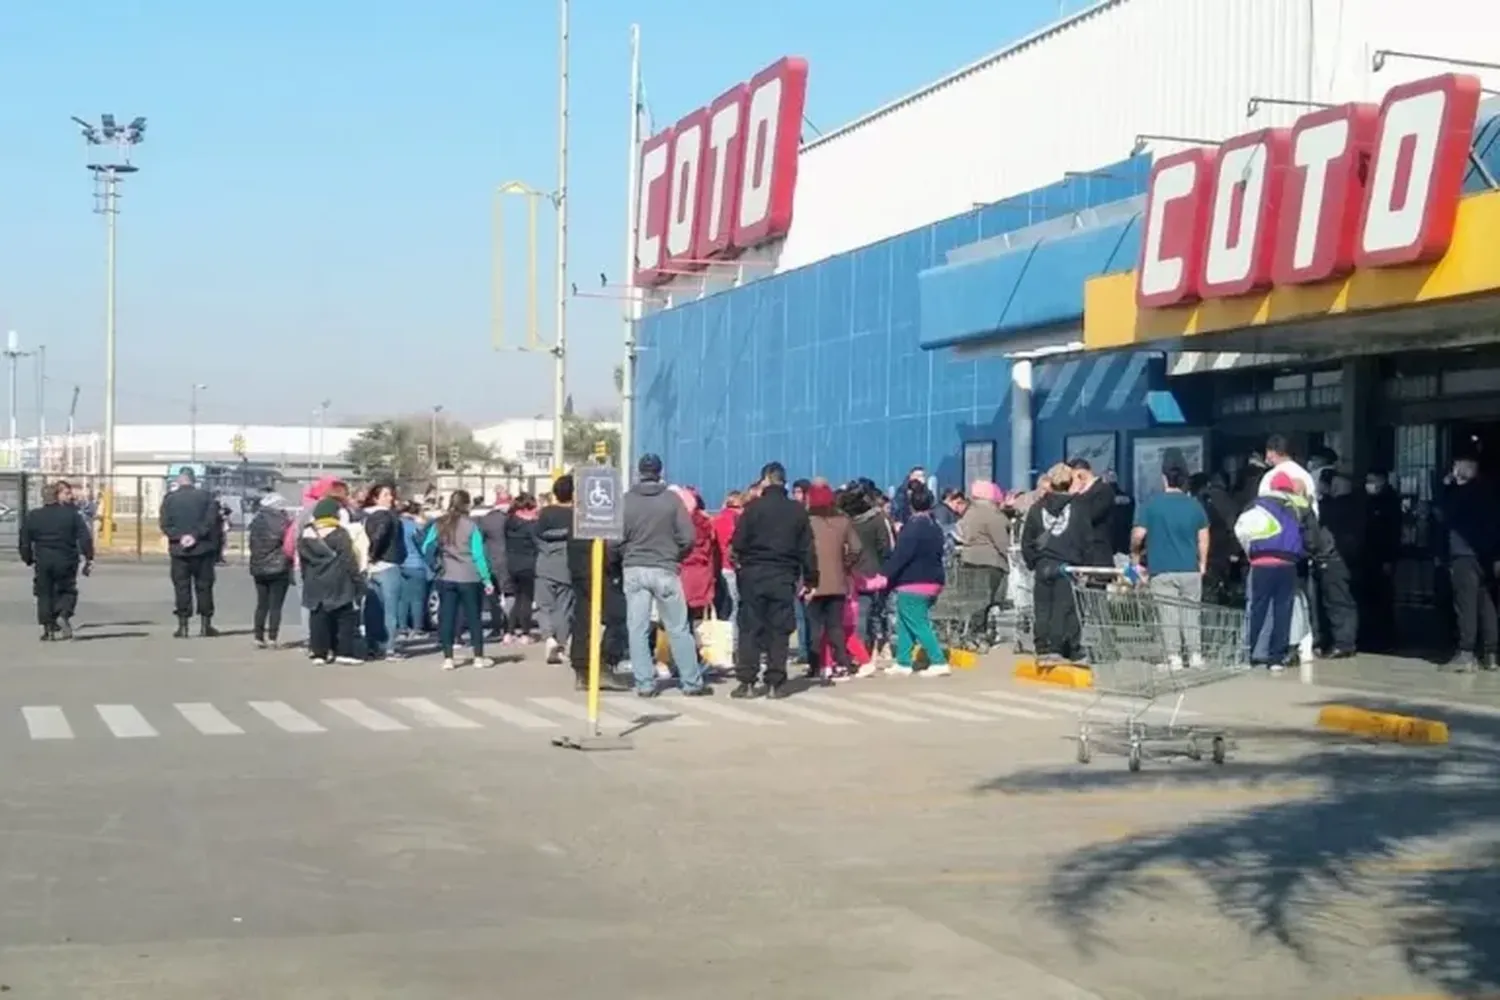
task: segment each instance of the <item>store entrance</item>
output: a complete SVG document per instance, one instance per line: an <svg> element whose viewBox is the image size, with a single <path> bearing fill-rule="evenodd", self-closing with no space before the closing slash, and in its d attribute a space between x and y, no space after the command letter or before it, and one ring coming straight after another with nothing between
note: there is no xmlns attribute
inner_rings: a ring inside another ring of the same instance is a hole
<svg viewBox="0 0 1500 1000"><path fill-rule="evenodd" d="M1500 421L1466 421L1452 423L1448 429L1448 457L1450 465L1452 461L1462 457L1472 458L1478 461L1481 476L1500 482Z"/></svg>

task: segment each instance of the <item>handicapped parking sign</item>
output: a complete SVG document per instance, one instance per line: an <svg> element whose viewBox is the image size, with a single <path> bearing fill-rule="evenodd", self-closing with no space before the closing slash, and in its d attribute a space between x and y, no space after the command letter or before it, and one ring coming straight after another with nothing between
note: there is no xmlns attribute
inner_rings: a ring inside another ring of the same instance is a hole
<svg viewBox="0 0 1500 1000"><path fill-rule="evenodd" d="M620 475L611 467L593 467L579 470L577 474L579 479L574 514L574 537L580 539L601 539L607 541L620 541L623 536L623 500Z"/></svg>

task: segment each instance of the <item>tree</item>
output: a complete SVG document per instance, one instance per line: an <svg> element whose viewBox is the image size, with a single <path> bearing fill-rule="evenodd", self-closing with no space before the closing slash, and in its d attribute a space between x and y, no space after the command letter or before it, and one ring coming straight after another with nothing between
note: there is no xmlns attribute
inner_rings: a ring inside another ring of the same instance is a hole
<svg viewBox="0 0 1500 1000"><path fill-rule="evenodd" d="M575 418L565 419L563 448L565 465L592 461L597 443L604 442L609 458L618 456L620 444L618 429L601 427L595 420Z"/></svg>
<svg viewBox="0 0 1500 1000"><path fill-rule="evenodd" d="M474 439L470 429L452 421L438 419L435 429L431 418L409 417L377 421L355 438L344 454L357 476L368 478L383 474L402 482L419 480L438 472L463 472L469 469L497 464L492 449ZM455 446L458 450L457 468L451 464L452 450ZM434 437L437 445L437 455L431 454Z"/></svg>

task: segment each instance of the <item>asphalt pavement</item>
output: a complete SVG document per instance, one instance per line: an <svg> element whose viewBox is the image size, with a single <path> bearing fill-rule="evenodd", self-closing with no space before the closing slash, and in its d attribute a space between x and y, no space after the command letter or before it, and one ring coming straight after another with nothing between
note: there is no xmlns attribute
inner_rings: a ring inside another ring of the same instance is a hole
<svg viewBox="0 0 1500 1000"><path fill-rule="evenodd" d="M21 567L0 566L0 983L16 998L383 1000L441 997L800 998L1317 998L1471 996L1499 990L1500 716L1452 708L1449 748L1383 748L1313 732L1318 704L1350 696L1287 678L1245 677L1191 692L1178 721L1236 739L1229 763L1148 760L1136 775L1107 753L1081 766L1070 741L1084 707L1104 732L1131 709L1119 700L1012 681L1003 655L947 679L870 678L772 703L606 696L604 730L628 735L631 750L591 753L554 748L553 738L583 733L568 671L542 663L539 649L502 648L496 669L441 672L436 655L351 667L314 666L298 651L256 651L247 635L252 593L242 570L226 571L219 588L221 639L175 640L165 567L108 565L86 582L75 642L39 644ZM1169 705L1145 717L1165 724Z"/></svg>

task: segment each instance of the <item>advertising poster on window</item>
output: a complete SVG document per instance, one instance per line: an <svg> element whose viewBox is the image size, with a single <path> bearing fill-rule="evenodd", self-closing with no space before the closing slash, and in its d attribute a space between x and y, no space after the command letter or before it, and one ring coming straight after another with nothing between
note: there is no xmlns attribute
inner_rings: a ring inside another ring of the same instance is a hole
<svg viewBox="0 0 1500 1000"><path fill-rule="evenodd" d="M1103 476L1117 471L1117 457L1116 436L1113 432L1075 435L1065 437L1065 462L1078 458L1088 461L1090 468L1096 475Z"/></svg>
<svg viewBox="0 0 1500 1000"><path fill-rule="evenodd" d="M1138 437L1133 441L1133 492L1137 505L1143 504L1149 498L1163 491L1162 474L1165 467L1172 466L1184 469L1190 474L1203 471L1205 467L1205 443L1203 435L1182 435L1184 436Z"/></svg>
<svg viewBox="0 0 1500 1000"><path fill-rule="evenodd" d="M993 481L995 477L995 441L976 441L965 443L963 449L963 490L966 495L970 493L973 483L980 480Z"/></svg>

